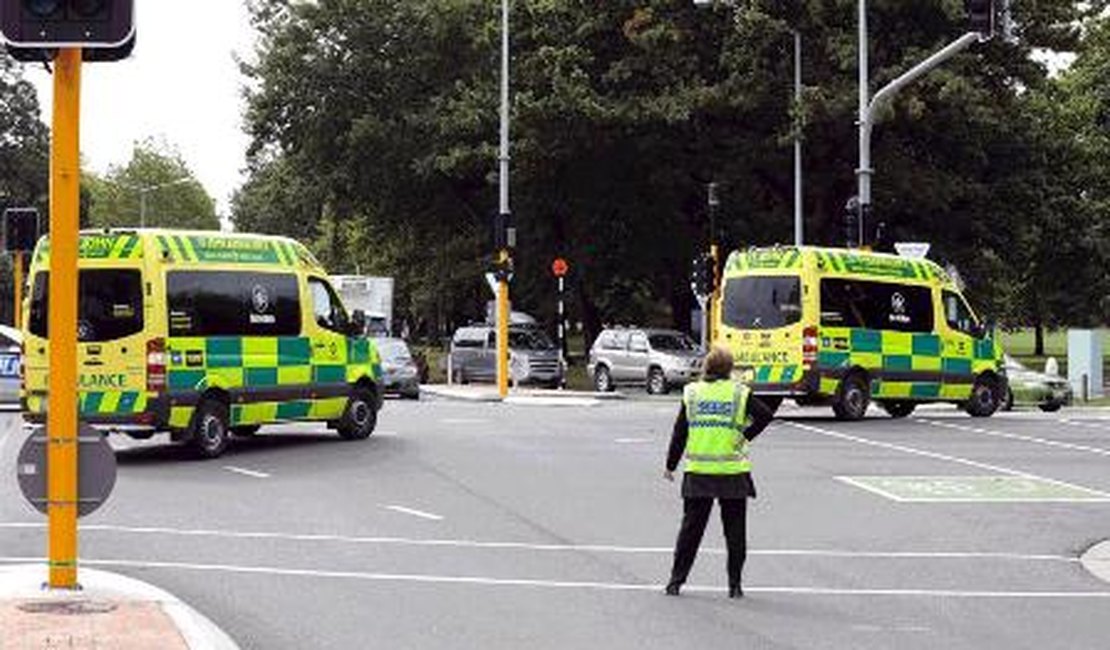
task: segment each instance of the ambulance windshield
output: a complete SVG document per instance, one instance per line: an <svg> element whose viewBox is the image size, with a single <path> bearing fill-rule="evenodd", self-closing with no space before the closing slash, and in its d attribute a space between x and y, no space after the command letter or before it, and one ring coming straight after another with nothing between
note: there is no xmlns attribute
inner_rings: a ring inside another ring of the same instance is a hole
<svg viewBox="0 0 1110 650"><path fill-rule="evenodd" d="M725 325L733 328L754 330L779 328L796 323L801 319L800 280L797 276L750 276L728 280L725 286L722 317Z"/></svg>

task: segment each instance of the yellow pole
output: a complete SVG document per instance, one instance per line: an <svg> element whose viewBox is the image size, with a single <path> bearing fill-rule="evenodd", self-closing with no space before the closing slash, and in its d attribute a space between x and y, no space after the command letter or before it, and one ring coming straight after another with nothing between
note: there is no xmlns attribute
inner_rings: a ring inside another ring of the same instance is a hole
<svg viewBox="0 0 1110 650"><path fill-rule="evenodd" d="M17 330L22 328L22 316L21 318L22 304L23 274L23 253L20 251L15 251L14 256L14 298L15 308L13 314L13 320L14 326Z"/></svg>
<svg viewBox="0 0 1110 650"><path fill-rule="evenodd" d="M48 322L50 367L48 391L48 487L49 587L56 589L77 589L77 483L78 423L77 370L78 216L80 171L79 144L80 84L82 57L81 48L62 48L54 62L54 103L50 173L50 257Z"/></svg>
<svg viewBox="0 0 1110 650"><path fill-rule="evenodd" d="M708 312L707 339L709 346L712 346L717 333L720 313L720 302L721 294L719 264L719 246L714 242L710 247L710 258L712 262L711 276L712 280L712 288Z"/></svg>
<svg viewBox="0 0 1110 650"><path fill-rule="evenodd" d="M497 306L497 371L498 391L501 398L508 396L509 378L509 350L508 341L510 312L509 307L509 288L508 279L503 277L498 281ZM502 269L508 266L509 254L507 250L503 249L498 253Z"/></svg>

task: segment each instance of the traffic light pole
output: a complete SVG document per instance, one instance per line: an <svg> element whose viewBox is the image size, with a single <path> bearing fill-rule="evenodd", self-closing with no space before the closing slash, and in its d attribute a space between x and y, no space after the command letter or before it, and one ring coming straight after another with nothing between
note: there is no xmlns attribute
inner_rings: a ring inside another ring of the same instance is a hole
<svg viewBox="0 0 1110 650"><path fill-rule="evenodd" d="M859 207L857 240L861 246L865 243L865 217L872 202L871 182L874 171L871 166L871 137L878 108L903 88L976 42L983 40L983 36L977 32L968 32L915 66L879 90L873 98L869 98L869 67L866 0L859 0L859 54L859 166L857 170Z"/></svg>
<svg viewBox="0 0 1110 650"><path fill-rule="evenodd" d="M502 0L501 86L500 137L499 163L500 167L500 221L498 229L505 228L501 249L497 252L499 268L504 269L499 278L497 296L497 382L499 395L503 398L507 396L509 383L509 350L508 343L510 311L509 306L510 301L507 271L511 264L510 248L512 236L510 232L509 177L510 168L509 133L510 108L509 103L509 0Z"/></svg>
<svg viewBox="0 0 1110 650"><path fill-rule="evenodd" d="M78 247L79 184L80 180L79 138L80 95L82 52L80 48L63 48L58 51L54 67L54 96L50 176L50 240L48 328L50 365L47 411L48 459L48 507L49 587L56 589L77 589L78 424L77 393Z"/></svg>
<svg viewBox="0 0 1110 650"><path fill-rule="evenodd" d="M13 255L14 273L14 300L13 323L15 329L22 329L22 310L23 270L23 251L15 251Z"/></svg>

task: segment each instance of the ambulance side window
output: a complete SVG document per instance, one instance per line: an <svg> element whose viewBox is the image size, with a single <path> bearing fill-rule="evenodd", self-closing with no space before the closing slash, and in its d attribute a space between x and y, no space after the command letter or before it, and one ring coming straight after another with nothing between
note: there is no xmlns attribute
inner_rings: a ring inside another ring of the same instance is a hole
<svg viewBox="0 0 1110 650"><path fill-rule="evenodd" d="M337 333L346 334L349 329L348 318L344 307L330 286L318 278L309 278L309 285L313 302L314 317L317 324L322 327Z"/></svg>
<svg viewBox="0 0 1110 650"><path fill-rule="evenodd" d="M300 308L297 279L293 274L223 271L170 271L166 277L166 286L169 332L171 336L297 336L300 332Z"/></svg>
<svg viewBox="0 0 1110 650"><path fill-rule="evenodd" d="M978 336L980 329L979 325L963 298L954 292L944 291L942 295L946 320L949 326L958 331L974 336Z"/></svg>

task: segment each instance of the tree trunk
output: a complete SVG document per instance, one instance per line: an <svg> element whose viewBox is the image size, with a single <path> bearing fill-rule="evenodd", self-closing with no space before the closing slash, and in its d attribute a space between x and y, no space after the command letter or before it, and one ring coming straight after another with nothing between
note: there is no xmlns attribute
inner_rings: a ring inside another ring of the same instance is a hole
<svg viewBox="0 0 1110 650"><path fill-rule="evenodd" d="M1038 318L1034 326L1035 333L1034 350L1034 355L1040 357L1045 356L1044 347L1044 325Z"/></svg>

